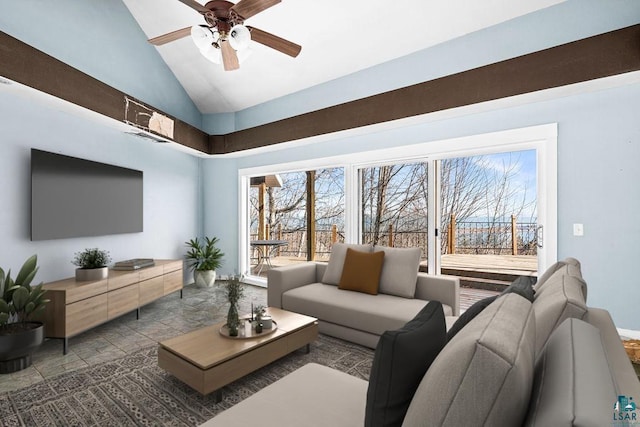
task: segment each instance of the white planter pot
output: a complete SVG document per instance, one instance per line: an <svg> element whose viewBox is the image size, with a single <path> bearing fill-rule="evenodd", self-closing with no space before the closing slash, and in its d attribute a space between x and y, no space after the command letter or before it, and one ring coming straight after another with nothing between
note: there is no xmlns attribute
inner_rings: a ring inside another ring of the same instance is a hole
<svg viewBox="0 0 640 427"><path fill-rule="evenodd" d="M212 287L214 284L217 276L215 270L194 270L194 279L196 286L201 287Z"/></svg>
<svg viewBox="0 0 640 427"><path fill-rule="evenodd" d="M96 281L108 278L108 267L103 267L101 268L90 269L76 268L76 281Z"/></svg>

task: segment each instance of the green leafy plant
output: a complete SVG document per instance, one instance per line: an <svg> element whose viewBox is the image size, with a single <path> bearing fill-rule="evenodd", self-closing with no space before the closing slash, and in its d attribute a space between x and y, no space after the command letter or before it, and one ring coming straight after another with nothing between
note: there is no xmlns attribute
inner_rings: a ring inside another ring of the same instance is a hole
<svg viewBox="0 0 640 427"><path fill-rule="evenodd" d="M72 262L75 265L83 269L93 269L106 267L111 261L111 258L108 251L101 250L97 248L88 248L83 251L76 253Z"/></svg>
<svg viewBox="0 0 640 427"><path fill-rule="evenodd" d="M218 238L214 237L213 238L205 237L205 241L201 242L198 238L192 239L184 243L190 248L186 255L187 262L192 270L197 270L201 271L206 270L217 270L222 264L222 259L224 255L219 248L215 247L218 241Z"/></svg>
<svg viewBox="0 0 640 427"><path fill-rule="evenodd" d="M226 285L227 289L227 297L229 302L234 305L244 296L245 286L242 282L242 275L234 275L229 277Z"/></svg>
<svg viewBox="0 0 640 427"><path fill-rule="evenodd" d="M43 311L49 300L44 298L45 291L42 288L42 283L32 287L31 284L38 270L37 263L37 256L34 255L26 260L15 279L11 278L11 273L10 269L5 275L4 269L0 268L0 330L8 328L9 325L28 322L36 317L39 313Z"/></svg>
<svg viewBox="0 0 640 427"><path fill-rule="evenodd" d="M254 307L254 313L253 311L255 321L259 322L262 320L262 316L264 316L266 312L266 307L263 305L258 305Z"/></svg>

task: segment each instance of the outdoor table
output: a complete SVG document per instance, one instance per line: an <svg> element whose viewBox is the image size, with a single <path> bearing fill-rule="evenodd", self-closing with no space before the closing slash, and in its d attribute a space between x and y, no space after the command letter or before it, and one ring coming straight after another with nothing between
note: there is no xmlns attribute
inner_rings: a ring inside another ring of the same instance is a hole
<svg viewBox="0 0 640 427"><path fill-rule="evenodd" d="M271 256L274 249L281 246L286 246L289 242L285 240L254 240L249 242L252 247L257 249L258 257L258 261L256 265L256 274L259 275L266 264L269 268L273 268L271 261Z"/></svg>

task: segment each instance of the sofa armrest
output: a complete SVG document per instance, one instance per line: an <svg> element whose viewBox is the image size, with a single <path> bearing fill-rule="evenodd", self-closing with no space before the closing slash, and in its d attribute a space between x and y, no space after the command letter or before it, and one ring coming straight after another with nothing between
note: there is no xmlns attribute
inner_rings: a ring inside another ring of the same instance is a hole
<svg viewBox="0 0 640 427"><path fill-rule="evenodd" d="M620 394L629 395L634 397L640 395L640 383L629 358L628 357L614 323L608 311L604 309L589 307L586 320L592 325L599 329L602 341L604 345L611 372L615 379Z"/></svg>
<svg viewBox="0 0 640 427"><path fill-rule="evenodd" d="M431 275L420 272L417 279L415 298L421 299L429 301L435 300L448 305L452 308L453 316L460 316L460 283L458 278L454 276L444 275Z"/></svg>
<svg viewBox="0 0 640 427"><path fill-rule="evenodd" d="M316 262L306 262L303 263L274 268L268 271L267 276L267 302L268 306L273 307L282 308L282 294L291 289L316 282Z"/></svg>

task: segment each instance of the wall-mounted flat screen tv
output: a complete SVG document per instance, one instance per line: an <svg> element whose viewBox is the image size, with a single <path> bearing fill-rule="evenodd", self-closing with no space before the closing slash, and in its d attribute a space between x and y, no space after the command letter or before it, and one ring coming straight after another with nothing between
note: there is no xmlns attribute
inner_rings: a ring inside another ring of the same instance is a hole
<svg viewBox="0 0 640 427"><path fill-rule="evenodd" d="M139 232L143 232L143 172L135 170L34 149L31 149L31 240L44 240L88 236L96 236Z"/></svg>

